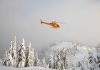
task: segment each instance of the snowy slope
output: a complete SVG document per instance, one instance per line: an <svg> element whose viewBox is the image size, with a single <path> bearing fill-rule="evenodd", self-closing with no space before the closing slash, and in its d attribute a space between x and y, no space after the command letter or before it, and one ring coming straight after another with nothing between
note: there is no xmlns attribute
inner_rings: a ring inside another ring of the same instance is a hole
<svg viewBox="0 0 100 70"><path fill-rule="evenodd" d="M40 67L32 67L20 68L8 67L4 66L0 66L0 70L51 70L51 69ZM53 69L52 68L52 70L53 70Z"/></svg>
<svg viewBox="0 0 100 70"><path fill-rule="evenodd" d="M52 45L46 50L45 49L46 64L47 64L46 68L44 67L40 67L41 65L39 67L35 66L36 67L32 66L34 67L24 67L20 68L10 67L0 65L0 70L63 70L61 69L66 70L100 70L100 49L99 45L98 47L90 47L82 45L72 42L58 42ZM62 65L63 63L63 67Z"/></svg>
<svg viewBox="0 0 100 70"><path fill-rule="evenodd" d="M82 53L82 57L81 58L84 56L89 56L87 55L89 50L90 50L92 49L86 46L82 46L76 43L70 42L58 42L54 44L55 45L50 46L46 52L47 57L49 56L47 55L53 54L54 51L61 50L64 48L69 49L69 53L70 51L71 53L72 54L68 53L70 54L70 56L75 54L78 58L79 55L80 57Z"/></svg>
<svg viewBox="0 0 100 70"><path fill-rule="evenodd" d="M86 46L71 42L61 42L57 43L53 44L55 45L50 46L46 52L46 58L49 58L48 54L49 55L55 55L53 54L58 52L56 51L63 50L61 49L66 48L68 52L67 53L67 57L70 64L71 62L72 67L76 70L81 70L82 69L87 70L91 70L91 68L95 70L100 70L100 69L98 65L100 64L99 61L98 63L99 59L97 59L97 50L96 49L98 48L94 47L96 48ZM82 66L79 66L79 62L80 64ZM100 55L100 52L99 53Z"/></svg>

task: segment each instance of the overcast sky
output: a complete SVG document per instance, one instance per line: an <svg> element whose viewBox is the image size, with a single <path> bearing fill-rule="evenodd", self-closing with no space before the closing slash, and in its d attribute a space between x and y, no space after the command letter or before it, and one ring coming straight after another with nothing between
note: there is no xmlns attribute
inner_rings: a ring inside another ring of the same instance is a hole
<svg viewBox="0 0 100 70"><path fill-rule="evenodd" d="M40 48L45 48L49 45L57 41L71 41L78 42L82 44L93 46L95 46L100 43L100 0L0 0L0 57L10 45L10 41L13 40L13 39L16 34L17 38L17 43L21 44L21 39L24 38L27 42L27 43L31 41L32 43L32 47L33 47L38 50L42 49ZM60 29L54 29L49 26L40 24L40 18L41 18L48 21L56 20L54 21L61 22L65 24L62 24L58 23L62 26L61 27Z"/></svg>

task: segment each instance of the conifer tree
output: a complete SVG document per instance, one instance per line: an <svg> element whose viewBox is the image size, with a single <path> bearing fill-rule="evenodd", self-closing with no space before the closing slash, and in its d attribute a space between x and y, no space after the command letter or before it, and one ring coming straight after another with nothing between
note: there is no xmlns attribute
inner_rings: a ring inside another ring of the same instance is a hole
<svg viewBox="0 0 100 70"><path fill-rule="evenodd" d="M36 52L34 64L34 66L40 66L40 59L38 57L38 53Z"/></svg>
<svg viewBox="0 0 100 70"><path fill-rule="evenodd" d="M42 66L46 68L47 66L45 59L45 56L42 60Z"/></svg>
<svg viewBox="0 0 100 70"><path fill-rule="evenodd" d="M96 47L97 53L97 58L96 62L99 68L100 68L100 47L98 47L100 46Z"/></svg>
<svg viewBox="0 0 100 70"><path fill-rule="evenodd" d="M26 66L33 66L35 61L34 53L34 49L32 47L31 49L31 44L30 42L28 48L27 46L26 57Z"/></svg>
<svg viewBox="0 0 100 70"><path fill-rule="evenodd" d="M17 62L17 67L25 67L25 62L26 60L25 49L26 51L25 46L25 42L23 38L22 43L23 44L21 44L19 49L18 52L18 62L17 60L18 64Z"/></svg>
<svg viewBox="0 0 100 70"><path fill-rule="evenodd" d="M12 40L10 46L10 47L7 53L7 50L6 52L6 56L3 64L6 66L12 66L13 65L12 56Z"/></svg>
<svg viewBox="0 0 100 70"><path fill-rule="evenodd" d="M16 37L15 35L14 40L12 46L12 61L13 65L11 66L16 66Z"/></svg>
<svg viewBox="0 0 100 70"><path fill-rule="evenodd" d="M49 57L49 68L54 68L54 60L52 55L50 56Z"/></svg>

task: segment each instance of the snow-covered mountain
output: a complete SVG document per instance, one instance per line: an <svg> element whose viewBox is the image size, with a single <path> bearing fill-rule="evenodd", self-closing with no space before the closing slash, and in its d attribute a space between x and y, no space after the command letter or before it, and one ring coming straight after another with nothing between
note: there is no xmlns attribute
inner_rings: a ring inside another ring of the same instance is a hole
<svg viewBox="0 0 100 70"><path fill-rule="evenodd" d="M93 48L95 47L90 47L82 45L72 42L58 42L54 44L49 47L47 51L46 49L46 58L48 59L52 57L52 63L55 62L55 56L57 60L59 58L57 57L59 54L60 57L58 62L61 62L62 61L62 57L64 56L61 56L65 54L63 54L62 54L62 50L63 52L64 53L65 52L66 53L65 57L67 58L64 60L68 61L65 63L67 63L67 67L65 69L71 70L69 69L76 70L98 70L99 69L100 70L100 47L97 47ZM48 62L50 62L49 59Z"/></svg>
<svg viewBox="0 0 100 70"><path fill-rule="evenodd" d="M55 53L53 52L59 51L65 48L65 49L69 49L68 50L70 53L69 52L70 56L75 56L73 55L77 56L81 56L80 54L82 54L82 56L81 58L84 56L88 56L88 52L91 50L92 51L96 49L94 48L92 48L85 46L72 42L58 42L54 44L49 47L47 51L46 49L46 56L47 58L49 54L50 55L51 53L51 55Z"/></svg>
<svg viewBox="0 0 100 70"><path fill-rule="evenodd" d="M11 41L11 44L9 49L4 60L2 62L1 60L0 70L4 70L8 69L17 70L21 69L22 70L57 70L55 69L60 70L100 70L100 46L96 47L92 47L81 45L77 43L73 42L57 42L48 47L49 48L45 50L45 57L42 58L44 59L40 59L39 60L38 55L36 51L35 53L33 48L32 50L31 43L26 47L24 39L23 39L18 51L16 51L17 46L16 45L16 36L14 40L15 41ZM13 57L15 56L16 58ZM6 66L1 66L4 65ZM20 68L15 68L18 67ZM6 67L7 66L9 67Z"/></svg>

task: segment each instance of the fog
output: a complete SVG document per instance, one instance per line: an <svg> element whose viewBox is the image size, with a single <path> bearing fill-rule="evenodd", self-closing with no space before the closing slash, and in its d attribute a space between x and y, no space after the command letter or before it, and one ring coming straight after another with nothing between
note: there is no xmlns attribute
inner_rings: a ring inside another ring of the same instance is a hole
<svg viewBox="0 0 100 70"><path fill-rule="evenodd" d="M87 45L91 46L95 46L100 43L100 0L0 0L0 56L3 56L6 50L8 49L10 45L10 41L14 39L14 36L18 37L17 38L17 44L18 48L21 42L22 38L25 38L26 42L27 42L26 45L31 41L32 43L32 47L39 51L47 47L51 44L58 41L71 41L76 42ZM62 28L57 29L53 29L53 28L47 25L44 25L40 24L40 20L41 18L44 20L48 21L52 21L54 20L61 23L59 23L61 27Z"/></svg>

